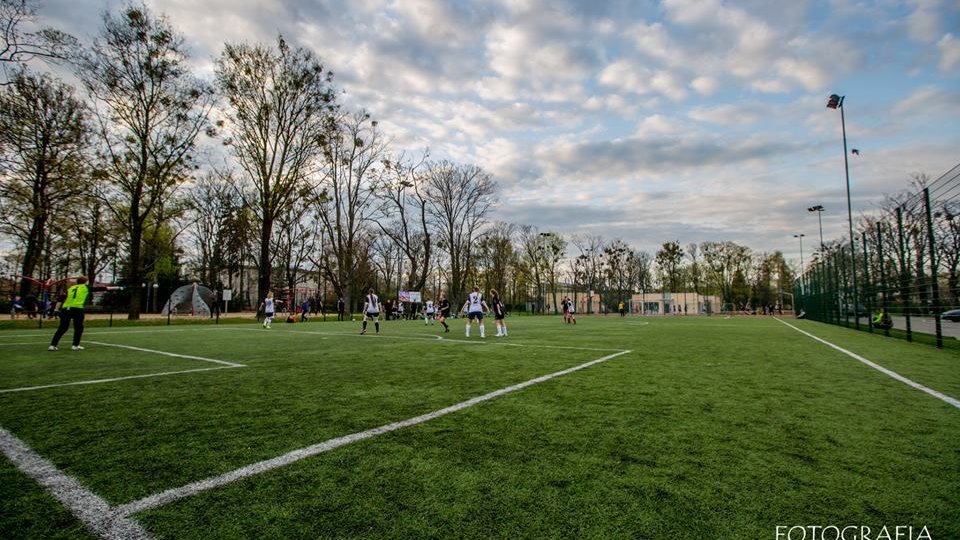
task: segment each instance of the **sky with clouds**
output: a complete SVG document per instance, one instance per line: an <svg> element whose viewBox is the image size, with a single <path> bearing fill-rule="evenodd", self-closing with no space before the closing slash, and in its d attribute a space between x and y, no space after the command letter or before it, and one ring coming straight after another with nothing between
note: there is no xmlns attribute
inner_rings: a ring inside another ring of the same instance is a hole
<svg viewBox="0 0 960 540"><path fill-rule="evenodd" d="M824 238L840 238L846 229L846 199L840 113L824 107L830 93L844 94L848 145L861 153L849 156L853 213L874 211L885 195L905 189L913 172L937 178L960 160L960 0L659 0L496 0L490 1L440 0L149 0L146 5L167 16L186 37L199 73L208 77L225 41L274 41L279 33L290 43L312 49L334 73L346 106L371 112L400 151L430 149L431 156L481 166L495 177L502 190L494 218L569 234L583 233L621 239L652 254L665 241L694 242L732 240L762 251L782 250L791 260L800 258L796 234L805 233L807 254L818 236L817 219L806 208L822 203ZM69 32L87 42L99 31L103 11L117 11L124 2L96 0L41 0L41 22Z"/></svg>

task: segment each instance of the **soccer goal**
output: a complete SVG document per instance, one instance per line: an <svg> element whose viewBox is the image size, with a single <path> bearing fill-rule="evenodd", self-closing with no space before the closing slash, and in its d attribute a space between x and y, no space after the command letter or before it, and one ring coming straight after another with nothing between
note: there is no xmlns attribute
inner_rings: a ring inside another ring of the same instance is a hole
<svg viewBox="0 0 960 540"><path fill-rule="evenodd" d="M722 303L720 313L724 318L730 318L737 314L737 310L734 303Z"/></svg>

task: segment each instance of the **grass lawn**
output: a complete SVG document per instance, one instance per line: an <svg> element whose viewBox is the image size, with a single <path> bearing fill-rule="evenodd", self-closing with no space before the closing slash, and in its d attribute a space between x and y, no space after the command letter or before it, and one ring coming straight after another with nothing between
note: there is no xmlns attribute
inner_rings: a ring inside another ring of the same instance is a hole
<svg viewBox="0 0 960 540"><path fill-rule="evenodd" d="M748 538L776 538L776 526L823 526L914 527L914 539L925 526L932 538L960 538L960 408L894 379L771 318L581 318L575 327L550 316L509 319L511 337L497 338L490 320L486 339L463 337L463 321L453 321L450 334L417 321L383 322L383 334L359 336L359 323L316 322L263 329L255 324L87 329L84 351L69 351L69 333L57 353L44 350L54 329L0 331L0 427L156 538ZM960 398L960 359L956 352L812 322L788 320L791 324L953 399ZM0 458L0 538L103 538L8 458ZM431 413L505 388L603 359L598 363L381 434L369 430ZM360 432L361 439L252 471L246 467ZM219 477L209 490L184 486ZM178 494L157 503L154 496L172 490ZM238 469L248 471L235 481L223 479Z"/></svg>

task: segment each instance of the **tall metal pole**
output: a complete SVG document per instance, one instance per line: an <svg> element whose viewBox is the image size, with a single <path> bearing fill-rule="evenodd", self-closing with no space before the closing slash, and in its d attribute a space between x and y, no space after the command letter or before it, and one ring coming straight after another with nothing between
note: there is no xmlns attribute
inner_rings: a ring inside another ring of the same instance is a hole
<svg viewBox="0 0 960 540"><path fill-rule="evenodd" d="M845 96L839 96L833 93L828 100L827 108L839 108L841 113L841 119L843 142L843 149L846 184L846 189L848 212L848 220L850 241L851 267L852 303L854 314L856 328L859 329L859 323L857 295L856 266L855 259L856 255L854 241L852 218L852 207L850 191L850 185L847 142L845 128L845 117L844 104Z"/></svg>
<svg viewBox="0 0 960 540"><path fill-rule="evenodd" d="M820 247L821 253L824 248L822 228L822 213L824 209L821 205L818 211L817 209L820 240Z"/></svg>
<svg viewBox="0 0 960 540"><path fill-rule="evenodd" d="M801 233L793 235L795 238L799 238L800 242L800 263L801 261L800 273L801 295L805 295L804 278L805 270L803 254L803 242L802 238L806 235Z"/></svg>
<svg viewBox="0 0 960 540"><path fill-rule="evenodd" d="M852 219L852 207L850 191L850 180L849 173L847 141L845 131L845 119L843 103L843 98L841 98L840 107L843 139L847 202L848 210L848 223L850 239L851 265L852 291L852 298L854 310L855 326L859 331L858 296L856 270L854 239Z"/></svg>

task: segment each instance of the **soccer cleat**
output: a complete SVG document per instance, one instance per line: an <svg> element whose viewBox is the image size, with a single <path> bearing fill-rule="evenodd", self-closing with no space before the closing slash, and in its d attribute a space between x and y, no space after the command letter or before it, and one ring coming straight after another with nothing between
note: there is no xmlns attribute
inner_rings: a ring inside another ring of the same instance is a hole
<svg viewBox="0 0 960 540"><path fill-rule="evenodd" d="M84 348L83 346L75 345L71 347L71 350L77 351L78 350L84 350Z"/></svg>
<svg viewBox="0 0 960 540"><path fill-rule="evenodd" d="M362 329L360 333L360 335L364 335L366 333L366 329Z"/></svg>
<svg viewBox="0 0 960 540"><path fill-rule="evenodd" d="M57 351L58 349L58 347L53 345L50 345L47 350L50 351Z"/></svg>

